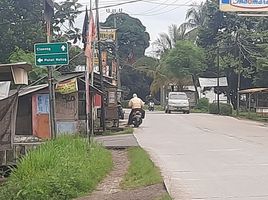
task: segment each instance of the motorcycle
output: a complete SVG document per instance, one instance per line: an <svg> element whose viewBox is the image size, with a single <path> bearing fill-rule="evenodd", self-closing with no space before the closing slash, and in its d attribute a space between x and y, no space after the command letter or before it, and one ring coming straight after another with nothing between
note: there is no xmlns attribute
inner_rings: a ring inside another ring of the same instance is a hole
<svg viewBox="0 0 268 200"><path fill-rule="evenodd" d="M154 111L154 102L152 101L150 101L148 107L149 112L150 111Z"/></svg>
<svg viewBox="0 0 268 200"><path fill-rule="evenodd" d="M141 111L138 110L134 112L132 118L132 123L136 129L138 127L142 124L142 115Z"/></svg>

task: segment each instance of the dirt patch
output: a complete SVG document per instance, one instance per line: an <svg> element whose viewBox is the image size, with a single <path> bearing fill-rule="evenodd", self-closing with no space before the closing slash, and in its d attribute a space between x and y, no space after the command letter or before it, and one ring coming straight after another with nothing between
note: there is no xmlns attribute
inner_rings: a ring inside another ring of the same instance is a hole
<svg viewBox="0 0 268 200"><path fill-rule="evenodd" d="M114 164L113 170L111 172L103 181L91 195L84 197L79 198L76 200L127 200L125 199L132 200L153 200L167 193L163 184L157 184L149 186L139 188L131 190L122 190L120 187L120 183L122 180L124 175L127 171L129 163L127 156L127 150L111 150Z"/></svg>

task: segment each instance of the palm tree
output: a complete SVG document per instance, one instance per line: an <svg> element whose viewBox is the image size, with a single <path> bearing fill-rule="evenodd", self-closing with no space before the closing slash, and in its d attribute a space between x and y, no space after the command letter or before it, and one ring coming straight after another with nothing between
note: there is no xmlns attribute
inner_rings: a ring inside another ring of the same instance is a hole
<svg viewBox="0 0 268 200"><path fill-rule="evenodd" d="M186 26L178 26L174 24L172 24L168 29L168 35L167 33L163 33L159 34L159 38L152 44L155 45L157 49L156 52L158 56L160 56L165 53L169 50L173 48L178 40L182 40L186 39L186 34L185 36L186 30Z"/></svg>
<svg viewBox="0 0 268 200"><path fill-rule="evenodd" d="M199 27L204 26L207 19L206 10L206 3L202 3L198 5L197 4L193 4L193 6L189 9L188 10L186 14L186 19L187 21L181 25L184 27L184 29L188 30L186 33L186 34L188 38L196 40L197 35Z"/></svg>
<svg viewBox="0 0 268 200"><path fill-rule="evenodd" d="M158 92L160 88L161 88L170 84L175 85L180 89L183 89L183 86L191 84L191 77L184 77L186 76L181 77L177 77L175 76L171 73L166 70L164 63L161 63L159 59L154 58L150 57L142 57L133 64L133 67L137 70L145 73L149 76L153 78L153 81L150 87L150 90L152 94L154 94Z"/></svg>

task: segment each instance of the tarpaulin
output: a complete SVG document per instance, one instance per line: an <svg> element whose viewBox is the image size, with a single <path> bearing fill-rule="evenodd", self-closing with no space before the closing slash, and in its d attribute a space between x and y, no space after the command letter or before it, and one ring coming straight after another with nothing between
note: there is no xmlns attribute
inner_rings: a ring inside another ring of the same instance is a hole
<svg viewBox="0 0 268 200"><path fill-rule="evenodd" d="M16 120L18 101L18 93L17 93L13 95L8 97L8 98L0 100L0 151L12 149L13 137L14 139L15 132Z"/></svg>

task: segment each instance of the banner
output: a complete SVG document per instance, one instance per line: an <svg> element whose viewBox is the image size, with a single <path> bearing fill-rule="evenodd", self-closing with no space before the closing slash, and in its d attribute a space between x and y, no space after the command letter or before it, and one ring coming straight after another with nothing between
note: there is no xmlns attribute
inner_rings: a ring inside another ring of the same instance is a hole
<svg viewBox="0 0 268 200"><path fill-rule="evenodd" d="M220 0L220 10L226 12L267 12L268 10L268 1L266 0Z"/></svg>
<svg viewBox="0 0 268 200"><path fill-rule="evenodd" d="M104 28L100 29L100 40L111 40L115 41L116 37L116 29L102 29Z"/></svg>
<svg viewBox="0 0 268 200"><path fill-rule="evenodd" d="M57 83L56 88L56 90L55 91L62 94L69 94L75 92L79 91L78 90L77 79L75 78L65 81L63 81L59 83Z"/></svg>
<svg viewBox="0 0 268 200"><path fill-rule="evenodd" d="M13 137L14 139L16 124L17 107L18 103L18 93L16 93L16 94L9 97L0 101L0 151L8 150L12 149Z"/></svg>

